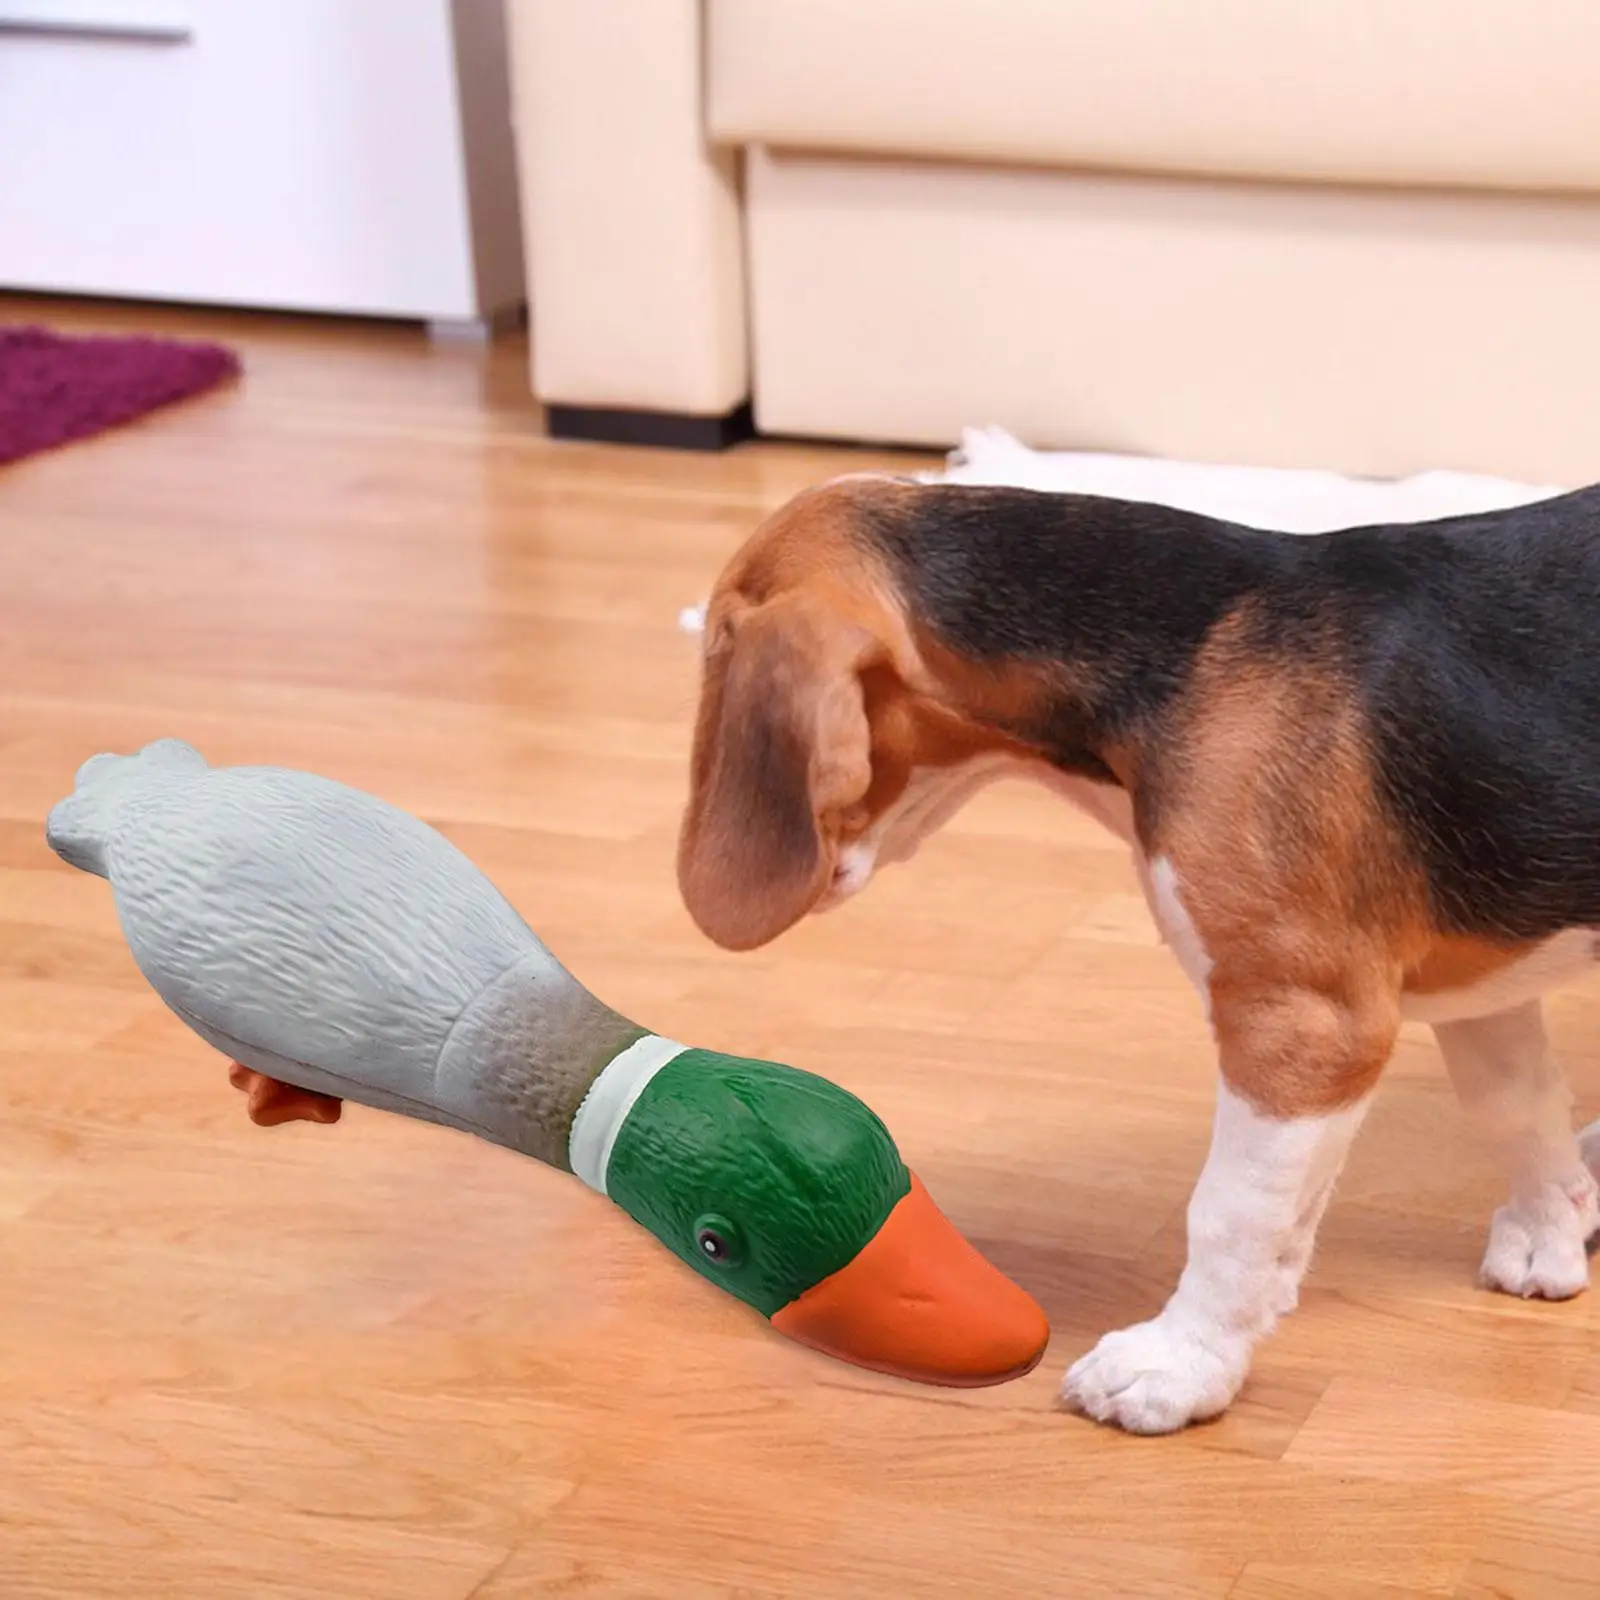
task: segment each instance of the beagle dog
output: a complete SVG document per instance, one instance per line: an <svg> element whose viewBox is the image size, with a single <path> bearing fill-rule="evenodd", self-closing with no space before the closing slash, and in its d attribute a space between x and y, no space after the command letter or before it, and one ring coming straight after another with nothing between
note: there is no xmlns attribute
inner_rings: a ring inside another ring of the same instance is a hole
<svg viewBox="0 0 1600 1600"><path fill-rule="evenodd" d="M1330 1193L1406 1017L1431 1023L1461 1102L1502 1156L1511 1192L1491 1224L1483 1280L1505 1293L1561 1299L1587 1287L1586 1241L1596 1229L1600 1123L1575 1137L1568 1088L1545 1043L1540 994L1594 965L1600 910L1600 487L1490 514L1305 537L1261 531L1157 506L1096 497L854 475L801 494L760 527L720 574L707 609L702 682L677 870L683 899L701 930L724 948L747 951L863 888L879 865L904 859L980 787L1008 773L1039 776L1129 841L1154 920L1206 1003L1221 1073L1209 1155L1188 1206L1188 1260L1173 1294L1155 1318L1107 1335L1068 1371L1063 1394L1084 1414L1138 1432L1163 1433L1224 1411L1244 1382L1256 1346L1294 1305Z"/></svg>

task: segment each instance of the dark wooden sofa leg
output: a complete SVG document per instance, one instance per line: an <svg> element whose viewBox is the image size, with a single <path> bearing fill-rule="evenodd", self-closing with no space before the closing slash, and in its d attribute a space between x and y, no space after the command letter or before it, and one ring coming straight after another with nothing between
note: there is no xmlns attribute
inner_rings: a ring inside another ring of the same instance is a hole
<svg viewBox="0 0 1600 1600"><path fill-rule="evenodd" d="M547 431L552 438L693 451L721 451L755 436L752 410L748 401L725 414L709 416L632 409L554 405L547 407Z"/></svg>

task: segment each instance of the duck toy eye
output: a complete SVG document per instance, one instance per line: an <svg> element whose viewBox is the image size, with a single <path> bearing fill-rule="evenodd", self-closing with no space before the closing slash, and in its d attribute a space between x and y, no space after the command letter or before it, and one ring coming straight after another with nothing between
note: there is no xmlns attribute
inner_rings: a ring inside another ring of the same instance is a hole
<svg viewBox="0 0 1600 1600"><path fill-rule="evenodd" d="M743 1256L742 1246L733 1225L720 1216L708 1215L697 1220L694 1231L696 1249L705 1260L717 1266L736 1266Z"/></svg>

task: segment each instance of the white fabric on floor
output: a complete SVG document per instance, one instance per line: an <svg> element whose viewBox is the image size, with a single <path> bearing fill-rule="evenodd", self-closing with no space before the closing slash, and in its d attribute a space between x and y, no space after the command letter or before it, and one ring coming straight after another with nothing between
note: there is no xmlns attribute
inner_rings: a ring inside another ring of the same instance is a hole
<svg viewBox="0 0 1600 1600"><path fill-rule="evenodd" d="M999 428L966 430L960 448L949 456L946 469L922 474L926 481L1000 485L1094 494L1161 504L1256 527L1307 534L1376 523L1417 521L1526 504L1564 491L1560 489L1450 472L1428 472L1397 481L1359 480L1319 471L1233 467L1120 455L1033 451Z"/></svg>

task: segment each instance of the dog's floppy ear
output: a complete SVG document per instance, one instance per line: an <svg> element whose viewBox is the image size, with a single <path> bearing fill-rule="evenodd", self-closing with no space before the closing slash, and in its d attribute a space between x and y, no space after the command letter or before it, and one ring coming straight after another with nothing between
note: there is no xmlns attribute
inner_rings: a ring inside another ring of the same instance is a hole
<svg viewBox="0 0 1600 1600"><path fill-rule="evenodd" d="M865 630L832 617L793 594L730 618L727 639L711 641L693 743L690 796L681 831L678 860L679 891L701 931L724 948L748 951L773 939L810 910L832 880L838 848L833 822L867 792L871 777L870 733L859 671L871 642Z"/></svg>

